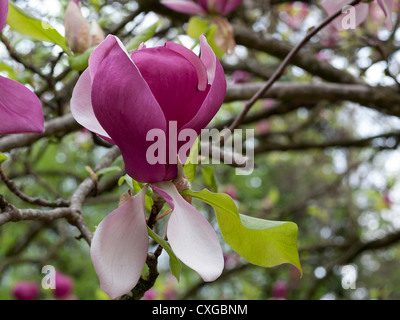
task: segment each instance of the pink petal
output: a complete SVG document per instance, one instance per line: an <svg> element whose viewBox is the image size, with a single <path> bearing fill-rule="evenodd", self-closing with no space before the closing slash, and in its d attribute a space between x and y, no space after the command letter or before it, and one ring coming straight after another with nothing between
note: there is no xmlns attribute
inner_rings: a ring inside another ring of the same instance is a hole
<svg viewBox="0 0 400 320"><path fill-rule="evenodd" d="M226 5L230 0L206 0L208 1L208 5L209 11L221 14L224 14L224 9Z"/></svg>
<svg viewBox="0 0 400 320"><path fill-rule="evenodd" d="M226 15L228 14L241 4L244 1L242 0L228 0L224 8L223 14Z"/></svg>
<svg viewBox="0 0 400 320"><path fill-rule="evenodd" d="M112 142L110 137L100 124L97 119L94 113L91 98L92 82L89 69L86 69L81 75L76 84L71 97L70 104L71 112L76 121L84 127L93 132L100 135L108 141Z"/></svg>
<svg viewBox="0 0 400 320"><path fill-rule="evenodd" d="M157 101L136 65L131 60L125 49L121 47L120 41L115 36L109 36L93 52L89 61L89 68L92 79L92 88L91 95L94 113L100 124L120 149L124 160L126 172L134 179L141 182L155 182L164 180L167 165L158 163L151 165L147 160L146 155L148 148L155 142L146 140L147 134L151 129L159 129L166 133L166 122L165 117ZM151 49L143 49L135 52L144 52Z"/></svg>
<svg viewBox="0 0 400 320"><path fill-rule="evenodd" d="M113 299L127 293L135 286L139 279L146 261L149 243L145 214L145 202L146 186L135 196L121 205L120 207L113 211L104 218L95 231L90 250L91 258L95 269L99 277L101 288Z"/></svg>
<svg viewBox="0 0 400 320"><path fill-rule="evenodd" d="M223 270L224 266L224 260L218 237L214 230L205 217L184 199L178 192L175 186L172 182L160 182L151 186L170 204L173 211L168 222L167 231L168 240L175 254L181 261L194 270L201 276L204 281L213 281L219 277Z"/></svg>
<svg viewBox="0 0 400 320"><path fill-rule="evenodd" d="M192 15L198 15L206 13L206 12L201 6L190 0L161 0L160 2L165 6L175 11Z"/></svg>
<svg viewBox="0 0 400 320"><path fill-rule="evenodd" d="M203 36L200 37L201 45L201 58L207 69L208 77L209 81L212 83L207 95L198 111L186 125L181 129L189 128L194 129L199 135L202 128L205 128L219 110L225 98L227 85L224 71L221 64Z"/></svg>
<svg viewBox="0 0 400 320"><path fill-rule="evenodd" d="M181 49L190 51L177 43L173 51L167 46L173 46L168 44L162 47L147 48L133 52L132 59L137 66L159 104L167 121L177 121L177 129L179 130L189 121L193 118L201 106L209 91L209 86L203 91L198 90L199 79L198 72L194 66L192 61L188 60L185 56L177 52L177 46L183 47ZM203 75L201 80L206 82L206 72L204 66L202 66ZM196 56L198 63L201 63L200 59Z"/></svg>
<svg viewBox="0 0 400 320"><path fill-rule="evenodd" d="M390 31L393 29L393 22L392 18L393 10L393 0L376 0L383 11L386 17L385 23L385 27Z"/></svg>
<svg viewBox="0 0 400 320"><path fill-rule="evenodd" d="M207 80L207 72L204 65L197 55L192 51L181 45L177 43L171 42L166 42L165 47L182 55L185 59L189 61L195 69L198 79L198 87L197 85L198 90L202 91L206 90L208 81Z"/></svg>
<svg viewBox="0 0 400 320"><path fill-rule="evenodd" d="M332 15L350 3L351 3L351 0L339 0L335 1L329 0L323 0L320 5L324 8L328 15ZM368 15L369 11L369 4L365 3L361 3L355 6L356 13L355 20L356 26L359 26L363 22L364 22ZM343 29L342 24L342 20L345 15L346 14L342 14L342 15L335 19L332 23L336 29L341 30Z"/></svg>
<svg viewBox="0 0 400 320"><path fill-rule="evenodd" d="M215 77L216 68L217 60L216 56L214 52L208 43L206 38L204 34L200 36L201 54L201 60L204 65L206 69L207 73L208 84L212 85L213 82Z"/></svg>
<svg viewBox="0 0 400 320"><path fill-rule="evenodd" d="M13 80L0 76L0 134L7 134L31 132L34 133L42 133L44 130L44 123L42 105L37 96L25 86Z"/></svg>
<svg viewBox="0 0 400 320"><path fill-rule="evenodd" d="M8 0L0 0L0 33L4 27L5 26L8 12Z"/></svg>

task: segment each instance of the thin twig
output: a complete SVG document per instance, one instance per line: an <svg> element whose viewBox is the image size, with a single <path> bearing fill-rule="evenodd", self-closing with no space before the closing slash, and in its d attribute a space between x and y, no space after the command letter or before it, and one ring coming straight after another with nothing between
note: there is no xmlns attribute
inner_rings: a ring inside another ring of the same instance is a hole
<svg viewBox="0 0 400 320"><path fill-rule="evenodd" d="M336 13L329 17L324 20L320 25L313 29L304 37L302 41L293 48L280 65L276 71L260 90L247 102L243 110L234 121L229 128L232 131L238 127L241 123L251 108L272 86L283 75L286 68L289 64L292 59L309 40L321 30L336 18L342 14L342 8L336 12ZM358 4L362 0L353 0L349 5L353 6Z"/></svg>

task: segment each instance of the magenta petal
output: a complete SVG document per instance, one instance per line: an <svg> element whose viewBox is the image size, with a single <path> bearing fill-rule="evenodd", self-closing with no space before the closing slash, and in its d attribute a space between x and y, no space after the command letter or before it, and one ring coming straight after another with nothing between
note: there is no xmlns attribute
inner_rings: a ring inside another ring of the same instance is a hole
<svg viewBox="0 0 400 320"><path fill-rule="evenodd" d="M155 141L146 141L147 133L152 129L158 129L162 132L166 132L166 121L163 113L157 101L154 97L149 87L136 66L132 61L125 50L121 48L119 40L113 36L109 36L92 54L101 49L89 62L90 74L94 73L91 96L94 113L100 124L120 149L124 160L126 172L134 179L141 182L155 182L164 180L166 165L157 163L152 165L147 161L146 152ZM136 52L142 52L150 49L143 49ZM93 61L94 66L90 66Z"/></svg>
<svg viewBox="0 0 400 320"><path fill-rule="evenodd" d="M148 245L149 247L147 226L145 216L145 196L147 187L145 187L135 196L121 205L120 207L113 211L104 218L95 231L90 250L91 257L95 270L99 277L101 287L112 299L127 293L135 286L139 279L147 257Z"/></svg>
<svg viewBox="0 0 400 320"><path fill-rule="evenodd" d="M242 0L228 0L224 8L224 11L221 13L225 15L230 13L232 11L244 1Z"/></svg>
<svg viewBox="0 0 400 320"><path fill-rule="evenodd" d="M139 69L143 77L149 86L154 96L161 107L167 121L177 121L177 129L179 130L196 115L209 91L210 85L203 91L198 91L199 78L198 74L201 73L202 83L206 82L206 71L204 66L200 66L201 62L200 58L189 54L183 46L176 44L173 50L169 49L168 46L161 47L149 48L133 52L132 59ZM194 66L193 58L197 59L198 71ZM177 46L182 47L179 54ZM190 61L186 58L190 55ZM183 55L182 52L187 53Z"/></svg>
<svg viewBox="0 0 400 320"><path fill-rule="evenodd" d="M213 79L212 84L207 95L197 113L182 129L189 128L194 129L199 135L202 128L205 128L219 110L225 98L227 84L223 68L213 52L209 50L209 46L203 37L200 38L201 44L202 56L202 60L206 67L208 74L214 69L214 63L215 65L215 71L213 75L209 74L209 78Z"/></svg>
<svg viewBox="0 0 400 320"><path fill-rule="evenodd" d="M44 130L44 123L42 105L37 96L25 86L13 80L0 76L0 134L4 134L23 133L27 132L32 133L42 133Z"/></svg>
<svg viewBox="0 0 400 320"><path fill-rule="evenodd" d="M211 225L203 215L199 212L180 195L172 182L160 182L151 186L170 204L173 211L168 222L167 231L168 240L175 254L181 261L194 270L201 276L204 281L213 281L220 276L224 267L224 260L218 237Z"/></svg>
<svg viewBox="0 0 400 320"><path fill-rule="evenodd" d="M101 136L112 143L111 139L106 132L102 127L98 121L94 113L91 98L92 82L89 69L86 69L81 75L77 82L73 91L70 103L71 112L76 121L87 129Z"/></svg>
<svg viewBox="0 0 400 320"><path fill-rule="evenodd" d="M198 90L202 91L206 90L208 81L207 80L207 73L204 65L197 55L192 51L181 45L177 43L171 42L167 42L165 45L167 48L180 54L192 64L196 71L198 79Z"/></svg>
<svg viewBox="0 0 400 320"><path fill-rule="evenodd" d="M0 0L0 34L4 26L5 26L8 12L8 0Z"/></svg>
<svg viewBox="0 0 400 320"><path fill-rule="evenodd" d="M201 56L201 60L206 69L207 73L208 84L212 85L213 82L215 77L216 68L217 60L216 56L214 52L208 43L204 34L200 36Z"/></svg>
<svg viewBox="0 0 400 320"><path fill-rule="evenodd" d="M206 13L206 11L199 5L192 1L188 0L161 0L161 3L165 6L175 11L192 15L198 15Z"/></svg>

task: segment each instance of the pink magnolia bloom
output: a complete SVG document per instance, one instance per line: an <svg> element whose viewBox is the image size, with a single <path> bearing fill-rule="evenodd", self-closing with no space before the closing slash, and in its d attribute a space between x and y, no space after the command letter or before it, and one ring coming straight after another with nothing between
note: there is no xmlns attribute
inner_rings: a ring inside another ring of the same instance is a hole
<svg viewBox="0 0 400 320"><path fill-rule="evenodd" d="M0 135L7 134L29 132L40 133L44 131L44 123L41 103L35 94L23 85L13 80L0 76ZM0 0L0 32L1 32L6 22L8 11L8 0Z"/></svg>
<svg viewBox="0 0 400 320"><path fill-rule="evenodd" d="M200 36L201 58L185 47L175 43L167 43L161 47L139 49L129 55L117 37L110 35L91 53L88 69L83 72L74 89L71 101L71 111L76 120L86 128L119 146L124 160L126 172L136 180L147 183L167 201L173 210L169 219L167 231L168 240L176 256L185 264L199 273L205 281L213 281L221 274L223 267L222 251L216 233L205 217L182 197L171 180L177 176L177 164L149 164L146 158L146 151L152 143L146 140L146 133L155 128L168 132L168 122L176 121L178 133L186 128L193 130L198 134L211 120L219 109L225 97L226 83L224 72L221 65L204 36ZM94 267L99 277L101 287L112 299L130 291L138 281L146 260L149 244L144 202L147 185L140 192L106 216L95 231L91 247L91 256Z"/></svg>
<svg viewBox="0 0 400 320"><path fill-rule="evenodd" d="M175 11L193 15L202 15L213 14L226 15L228 14L241 4L243 0L198 0L194 1L190 0L161 0L161 3L167 7Z"/></svg>
<svg viewBox="0 0 400 320"><path fill-rule="evenodd" d="M330 16L335 13L342 8L351 3L351 0L322 0L321 5ZM388 30L392 30L392 20L393 4L393 0L377 0L377 2L383 11L386 17L385 26ZM356 13L355 20L356 27L357 26L364 22L368 16L369 10L369 3L361 3L355 6ZM342 20L345 15L341 15L333 21L333 25L339 30L343 29L342 24Z"/></svg>
<svg viewBox="0 0 400 320"><path fill-rule="evenodd" d="M15 299L20 300L33 300L37 299L40 293L40 288L38 284L34 282L20 281L13 286L12 290L12 294Z"/></svg>

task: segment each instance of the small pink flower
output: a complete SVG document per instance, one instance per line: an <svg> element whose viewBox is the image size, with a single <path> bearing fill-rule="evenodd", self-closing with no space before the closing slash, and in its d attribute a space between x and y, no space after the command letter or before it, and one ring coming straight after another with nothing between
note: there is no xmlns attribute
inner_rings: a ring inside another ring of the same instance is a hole
<svg viewBox="0 0 400 320"><path fill-rule="evenodd" d="M39 285L35 282L20 281L13 286L12 290L12 294L16 300L34 300L38 298L40 293L40 289Z"/></svg>

